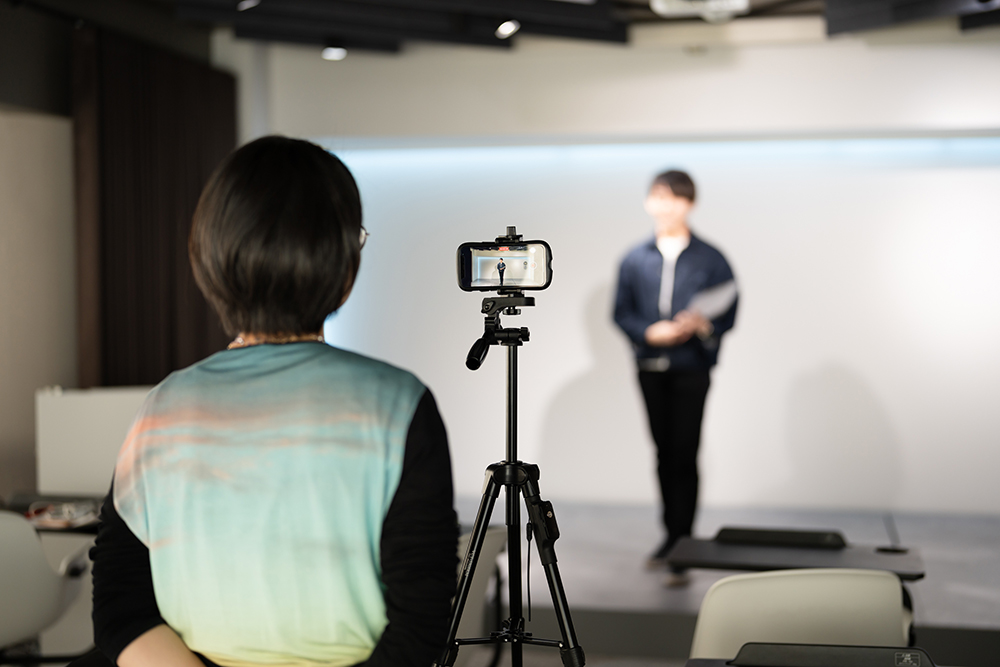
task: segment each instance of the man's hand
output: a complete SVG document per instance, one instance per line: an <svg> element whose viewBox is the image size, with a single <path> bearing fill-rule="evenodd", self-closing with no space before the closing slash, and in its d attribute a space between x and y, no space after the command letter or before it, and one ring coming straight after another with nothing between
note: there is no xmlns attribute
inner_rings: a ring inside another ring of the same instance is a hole
<svg viewBox="0 0 1000 667"><path fill-rule="evenodd" d="M693 334L697 335L701 338L707 338L714 332L714 325L699 313L685 310L680 312L675 315L675 321L691 331Z"/></svg>
<svg viewBox="0 0 1000 667"><path fill-rule="evenodd" d="M694 329L680 322L672 320L661 320L648 326L645 331L644 336L647 343L652 346L657 347L669 347L678 345L687 341L694 334Z"/></svg>

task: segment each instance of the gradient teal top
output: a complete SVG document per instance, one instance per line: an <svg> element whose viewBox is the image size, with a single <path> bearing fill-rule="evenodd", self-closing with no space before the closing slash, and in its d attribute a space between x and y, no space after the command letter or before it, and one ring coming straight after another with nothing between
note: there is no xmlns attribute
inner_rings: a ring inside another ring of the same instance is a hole
<svg viewBox="0 0 1000 667"><path fill-rule="evenodd" d="M132 532L148 547L156 600L162 616L191 649L222 665L350 665L367 659L387 624L381 579L379 547L382 525L400 479L408 428L425 388L412 374L384 363L316 342L260 346L222 351L182 371L175 372L149 393L122 447L115 472L114 505Z"/></svg>

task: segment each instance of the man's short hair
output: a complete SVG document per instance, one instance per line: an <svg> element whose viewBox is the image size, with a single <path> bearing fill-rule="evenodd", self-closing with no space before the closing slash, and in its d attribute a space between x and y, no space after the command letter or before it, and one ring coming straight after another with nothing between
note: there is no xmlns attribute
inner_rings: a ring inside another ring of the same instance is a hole
<svg viewBox="0 0 1000 667"><path fill-rule="evenodd" d="M240 332L301 334L320 331L327 316L340 306L353 285L360 262L361 204L358 188L349 170L339 159L311 142L270 135L252 142L231 153L213 173L198 202L189 239L189 256L198 286L219 315L230 336Z"/></svg>
<svg viewBox="0 0 1000 667"><path fill-rule="evenodd" d="M658 174L654 179L650 187L661 185L668 187L675 196L687 198L693 203L696 199L696 190L695 185L691 177L685 172L678 170L670 170Z"/></svg>

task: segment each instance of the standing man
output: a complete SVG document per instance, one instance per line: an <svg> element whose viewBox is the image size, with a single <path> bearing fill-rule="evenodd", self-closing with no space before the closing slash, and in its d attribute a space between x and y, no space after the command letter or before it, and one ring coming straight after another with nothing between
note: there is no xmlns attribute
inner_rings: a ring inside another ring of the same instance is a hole
<svg viewBox="0 0 1000 667"><path fill-rule="evenodd" d="M502 258L501 257L497 265L497 269L499 273L500 286L503 286L503 281L504 273L506 266Z"/></svg>
<svg viewBox="0 0 1000 667"><path fill-rule="evenodd" d="M667 171L655 177L645 201L645 209L655 222L655 236L631 250L621 263L614 315L615 321L632 342L637 360L639 381L646 405L652 436L656 446L666 539L648 560L649 567L665 567L667 554L680 537L691 535L698 493L697 457L705 401L710 382L709 370L716 364L722 335L734 325L738 292L731 269L721 252L691 233L687 220L695 201L695 186L689 175L681 171ZM666 583L671 586L685 585L689 580L684 570L674 570Z"/></svg>

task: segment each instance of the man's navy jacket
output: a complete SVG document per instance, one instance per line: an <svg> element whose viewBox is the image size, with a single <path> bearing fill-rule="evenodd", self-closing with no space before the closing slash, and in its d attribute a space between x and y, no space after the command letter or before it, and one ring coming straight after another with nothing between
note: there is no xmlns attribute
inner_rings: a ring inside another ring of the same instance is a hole
<svg viewBox="0 0 1000 667"><path fill-rule="evenodd" d="M661 314L659 310L659 297L663 267L663 258L653 238L631 250L621 263L614 313L615 321L632 341L637 358L641 366L643 360L665 357L670 361L662 365L672 370L707 370L716 364L721 336L734 326L738 298L725 312L711 320L714 327L711 337L704 339L694 336L683 344L671 347L652 347L645 342L644 332L648 326L662 319L669 319L688 306L696 294L734 280L732 269L719 251L692 234L689 244L677 258L673 285L672 312Z"/></svg>

